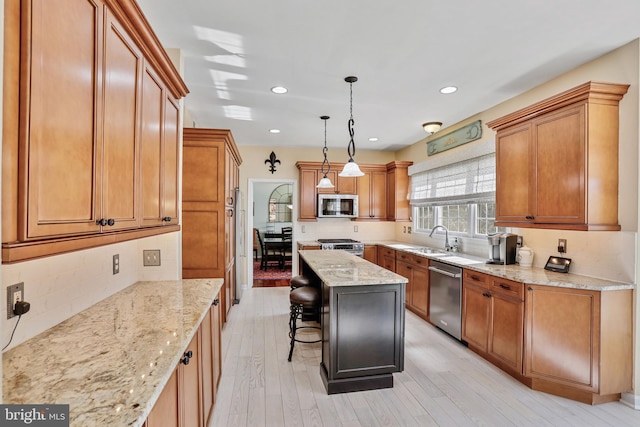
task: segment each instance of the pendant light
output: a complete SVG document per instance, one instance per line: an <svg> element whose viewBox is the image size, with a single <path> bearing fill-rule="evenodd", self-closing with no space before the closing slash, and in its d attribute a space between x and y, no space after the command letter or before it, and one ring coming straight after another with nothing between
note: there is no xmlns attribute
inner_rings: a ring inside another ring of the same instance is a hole
<svg viewBox="0 0 640 427"><path fill-rule="evenodd" d="M345 165L343 169L339 174L339 176L350 177L354 177L363 176L364 174L354 160L355 151L354 132L353 128L354 122L352 110L352 84L357 81L357 77L353 76L349 76L344 79L350 85L350 118L348 122L348 128L350 139L347 150L349 157L349 161Z"/></svg>
<svg viewBox="0 0 640 427"><path fill-rule="evenodd" d="M330 117L325 115L320 117L324 122L324 146L323 150L324 159L322 163L321 172L325 175L319 182L316 188L334 188L334 186L330 180L327 175L330 170L330 166L329 162L327 158L327 151L328 153L326 131L327 121ZM325 164L327 169L325 170Z"/></svg>

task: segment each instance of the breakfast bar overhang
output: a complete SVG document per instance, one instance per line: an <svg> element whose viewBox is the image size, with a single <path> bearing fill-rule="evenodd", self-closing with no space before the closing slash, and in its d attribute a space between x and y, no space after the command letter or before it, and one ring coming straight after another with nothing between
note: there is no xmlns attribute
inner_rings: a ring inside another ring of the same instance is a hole
<svg viewBox="0 0 640 427"><path fill-rule="evenodd" d="M405 306L405 288L407 279L356 256L340 250L327 251L315 250L300 250L301 273L308 277L321 288L321 314L322 354L320 373L328 394L368 390L393 387L393 372L402 372L404 365Z"/></svg>

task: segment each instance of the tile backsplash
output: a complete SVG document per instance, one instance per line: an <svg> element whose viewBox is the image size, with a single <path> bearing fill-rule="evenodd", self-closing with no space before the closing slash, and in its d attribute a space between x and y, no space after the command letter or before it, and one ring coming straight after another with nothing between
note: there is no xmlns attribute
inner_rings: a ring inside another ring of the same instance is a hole
<svg viewBox="0 0 640 427"><path fill-rule="evenodd" d="M23 316L16 330L10 348L46 330L111 295L138 281L147 280L173 280L181 278L180 249L180 233L176 232L59 255L13 264L2 265L2 285L3 299L6 292L6 287L15 283L24 282L25 292L25 300L31 304L31 310ZM6 320L6 305L1 303L2 333L2 347L7 344L18 317ZM160 249L162 264L158 267L143 267L142 260L143 249ZM119 254L120 272L115 276L112 272L112 260L114 254Z"/></svg>

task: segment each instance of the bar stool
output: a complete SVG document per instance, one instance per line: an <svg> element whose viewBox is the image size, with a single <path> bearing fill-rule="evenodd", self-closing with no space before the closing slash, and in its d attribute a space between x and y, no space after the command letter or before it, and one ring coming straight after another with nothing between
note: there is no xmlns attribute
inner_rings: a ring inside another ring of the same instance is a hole
<svg viewBox="0 0 640 427"><path fill-rule="evenodd" d="M320 305L320 294L318 288L311 286L302 286L295 289L290 292L290 305L289 336L291 340L290 345L290 349L288 357L288 361L291 361L295 342L306 343L317 343L322 341L321 339L313 340L303 340L296 338L296 332L300 329L321 329L317 326L297 326L297 320L304 310L313 310L317 311Z"/></svg>
<svg viewBox="0 0 640 427"><path fill-rule="evenodd" d="M308 286L312 285L310 279L306 276L302 275L297 275L299 276L295 276L290 279L290 286L292 290L304 286Z"/></svg>

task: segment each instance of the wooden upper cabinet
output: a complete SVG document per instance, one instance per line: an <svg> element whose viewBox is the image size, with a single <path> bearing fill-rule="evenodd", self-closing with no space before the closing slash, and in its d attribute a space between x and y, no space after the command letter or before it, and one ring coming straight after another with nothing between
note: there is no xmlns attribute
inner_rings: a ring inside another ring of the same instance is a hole
<svg viewBox="0 0 640 427"><path fill-rule="evenodd" d="M358 177L358 219L375 220L387 220L387 175L386 168L363 168L364 176Z"/></svg>
<svg viewBox="0 0 640 427"><path fill-rule="evenodd" d="M3 262L13 262L91 247L178 229L178 207L179 99L189 92L134 0L24 0L7 7L5 67L7 81L19 81L19 91L9 91L4 101L6 131L3 141L3 231ZM162 231L138 230L142 226L173 224ZM104 236L117 231L117 236Z"/></svg>
<svg viewBox="0 0 640 427"><path fill-rule="evenodd" d="M138 149L139 98L142 66L142 54L118 22L112 16L107 10L106 17L104 64L104 91L103 152L102 173L103 179L102 192L101 219L107 219L108 223L105 228L109 230L138 227L139 198Z"/></svg>
<svg viewBox="0 0 640 427"><path fill-rule="evenodd" d="M298 162L297 165L299 169L299 221L315 221L317 214L317 191L316 186L318 182L318 174L316 169L311 169L303 168Z"/></svg>
<svg viewBox="0 0 640 427"><path fill-rule="evenodd" d="M630 85L590 82L486 124L497 131L496 140L497 177L496 186L496 226L506 226L586 230L620 230L618 219L618 105Z"/></svg>
<svg viewBox="0 0 640 427"><path fill-rule="evenodd" d="M101 5L90 1L68 0L53 2L46 0L36 0L22 3L23 13L31 17L28 35L23 33L26 43L24 49L29 56L23 58L27 73L21 81L21 117L22 139L20 143L21 158L20 171L27 178L19 180L23 185L18 197L27 197L17 205L26 212L18 217L27 221L26 227L19 227L18 240L44 236L99 232L101 227L95 223L101 213L99 204L102 197L102 186L100 169L94 166L102 163L101 150L96 149L102 145L101 116L103 74L99 70L102 61L96 63L96 58L102 58L103 40L103 10ZM65 22L65 31L59 31L61 22Z"/></svg>
<svg viewBox="0 0 640 427"><path fill-rule="evenodd" d="M411 207L407 196L410 190L410 182L408 174L408 168L414 162L399 161L395 161L386 164L387 176L387 219L390 221L411 221Z"/></svg>

